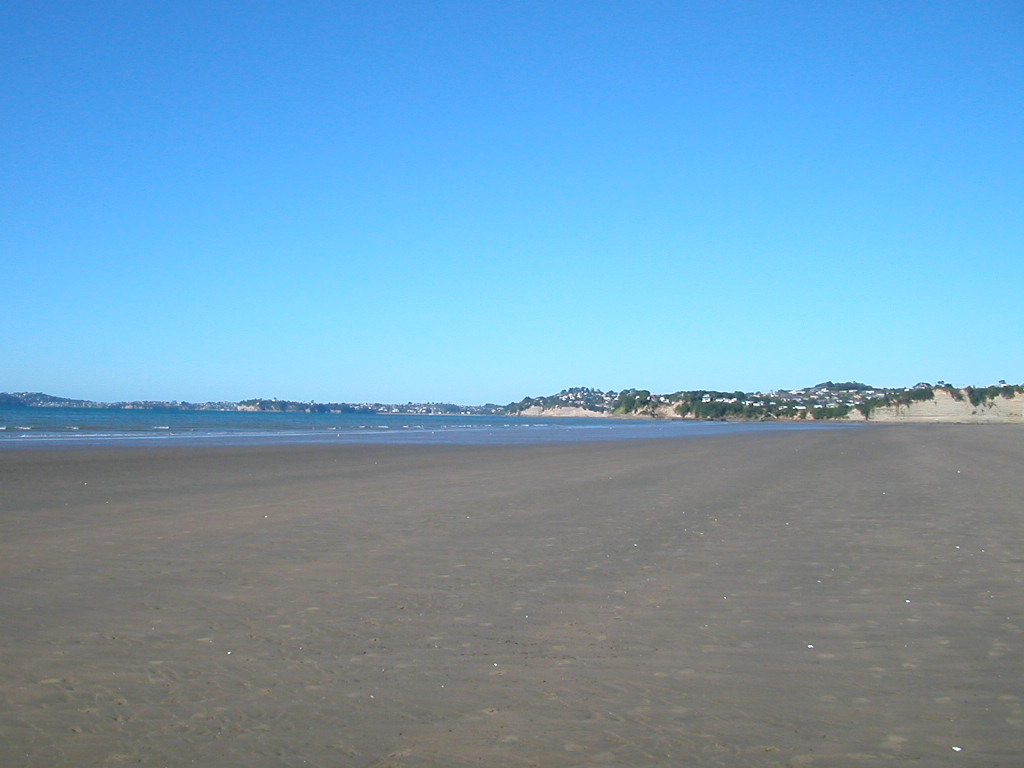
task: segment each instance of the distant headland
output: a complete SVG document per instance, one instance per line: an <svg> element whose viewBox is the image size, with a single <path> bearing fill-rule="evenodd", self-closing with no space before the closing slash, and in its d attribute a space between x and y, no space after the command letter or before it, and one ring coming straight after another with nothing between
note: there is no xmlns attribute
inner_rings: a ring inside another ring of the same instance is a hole
<svg viewBox="0 0 1024 768"><path fill-rule="evenodd" d="M236 402L230 401L189 402L183 401L133 401L103 402L54 396L38 392L19 392L15 393L0 393L0 408L39 407L49 407L178 411L217 411L322 413L449 415L504 415L507 411L506 406L491 404L479 406L467 406L444 403L415 403L395 404L373 403L324 403L296 401L273 398L255 398Z"/></svg>
<svg viewBox="0 0 1024 768"><path fill-rule="evenodd" d="M606 391L585 387L570 388L553 395L526 398L506 405L489 404L472 406L443 403L323 403L257 398L233 402L134 401L102 402L54 396L38 392L0 393L0 408L57 407L183 411L224 411L441 415L487 415L541 417L601 417L707 420L823 420L889 422L1024 422L1024 385L1001 382L992 386L958 388L941 381L934 385L922 382L908 388L880 388L857 382L825 382L801 389L760 392L690 390L658 395L644 389Z"/></svg>
<svg viewBox="0 0 1024 768"><path fill-rule="evenodd" d="M857 382L826 382L802 389L757 392L694 390L658 395L646 390L627 390L617 393L585 388L568 389L551 396L525 399L506 407L509 416L642 417L668 419L723 420L838 420L844 421L969 423L974 422L1024 422L1024 386L1008 384L1004 381L992 386L958 388L941 381L934 385L923 382L908 388L880 388Z"/></svg>

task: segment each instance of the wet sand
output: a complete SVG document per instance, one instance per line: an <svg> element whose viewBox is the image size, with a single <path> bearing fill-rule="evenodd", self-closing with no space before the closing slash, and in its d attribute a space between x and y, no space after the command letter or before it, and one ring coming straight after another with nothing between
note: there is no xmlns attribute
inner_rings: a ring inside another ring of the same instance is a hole
<svg viewBox="0 0 1024 768"><path fill-rule="evenodd" d="M1012 425L936 425L738 435L685 440L525 447L312 447L0 450L0 764L15 766L667 766L864 766L907 762L921 766L1016 766L1024 747L1024 428Z"/></svg>

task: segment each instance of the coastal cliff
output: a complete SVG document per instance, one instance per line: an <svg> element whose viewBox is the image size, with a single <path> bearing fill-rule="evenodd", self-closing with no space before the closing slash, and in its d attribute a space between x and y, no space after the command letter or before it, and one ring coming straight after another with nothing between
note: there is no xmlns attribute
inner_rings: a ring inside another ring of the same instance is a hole
<svg viewBox="0 0 1024 768"><path fill-rule="evenodd" d="M903 404L882 405L871 409L866 418L860 411L851 411L847 419L879 423L1024 423L1024 394L1016 393L1010 398L999 396L976 403L962 396L958 399L949 391L936 388L933 399Z"/></svg>
<svg viewBox="0 0 1024 768"><path fill-rule="evenodd" d="M631 391L624 396L607 393L601 403L597 391L580 388L542 399L531 399L508 407L511 415L546 418L643 418L685 420L723 419L748 421L765 420L794 421L845 421L879 423L1024 423L1024 392L1020 386L1000 386L958 389L947 385L933 387L923 384L909 389L883 391L864 387L857 393L820 386L806 390L760 394L693 392L659 397L642 390L638 398ZM632 407L622 408L623 401Z"/></svg>
<svg viewBox="0 0 1024 768"><path fill-rule="evenodd" d="M606 418L611 416L610 412L602 411L596 411L581 407L575 407L563 406L547 408L541 405L532 405L518 412L513 415L527 417L565 417L588 418Z"/></svg>

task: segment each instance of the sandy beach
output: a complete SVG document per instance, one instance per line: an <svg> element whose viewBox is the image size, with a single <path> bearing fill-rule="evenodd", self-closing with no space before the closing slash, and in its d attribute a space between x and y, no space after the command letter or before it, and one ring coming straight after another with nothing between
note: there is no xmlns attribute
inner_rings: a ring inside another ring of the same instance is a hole
<svg viewBox="0 0 1024 768"><path fill-rule="evenodd" d="M1024 748L1024 427L1016 425L905 425L736 435L693 439L539 446L272 446L0 451L0 763L9 766L491 766L829 766L1016 766Z"/></svg>

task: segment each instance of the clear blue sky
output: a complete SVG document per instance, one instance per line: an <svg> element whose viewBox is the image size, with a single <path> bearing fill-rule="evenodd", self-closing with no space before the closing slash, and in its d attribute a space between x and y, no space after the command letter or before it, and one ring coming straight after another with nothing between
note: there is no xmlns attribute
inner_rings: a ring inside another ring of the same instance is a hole
<svg viewBox="0 0 1024 768"><path fill-rule="evenodd" d="M942 379L958 385L1024 381L1024 8L1018 0L966 2L700 2L670 1L194 2L5 0L0 6L0 391L35 391L96 399L233 400L257 396L326 401L503 403L568 387L753 390L805 386L830 378L895 386Z"/></svg>

